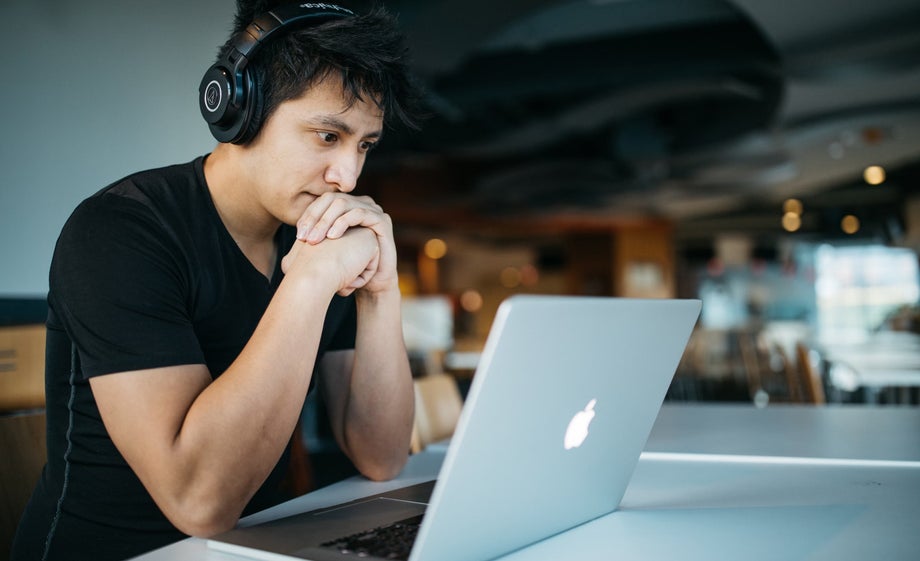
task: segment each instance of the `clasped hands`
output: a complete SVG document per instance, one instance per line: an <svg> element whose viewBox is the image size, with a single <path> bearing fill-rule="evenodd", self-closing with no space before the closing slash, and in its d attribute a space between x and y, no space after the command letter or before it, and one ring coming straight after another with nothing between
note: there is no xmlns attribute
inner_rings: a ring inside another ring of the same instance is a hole
<svg viewBox="0 0 920 561"><path fill-rule="evenodd" d="M311 203L297 222L297 240L282 261L282 269L286 276L295 272L300 267L318 266L320 274L333 275L332 280L339 295L346 296L359 289L372 293L398 289L396 266L396 252L391 219L372 198L331 191L320 196Z"/></svg>

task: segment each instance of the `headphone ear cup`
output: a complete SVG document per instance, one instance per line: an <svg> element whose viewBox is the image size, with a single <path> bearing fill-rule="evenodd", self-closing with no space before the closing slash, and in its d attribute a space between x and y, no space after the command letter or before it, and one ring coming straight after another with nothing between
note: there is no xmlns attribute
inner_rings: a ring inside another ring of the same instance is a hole
<svg viewBox="0 0 920 561"><path fill-rule="evenodd" d="M218 63L209 68L204 74L199 87L199 106L201 114L208 123L212 135L220 142L240 142L239 138L249 117L251 101L248 70L244 70L242 76L235 75L223 65Z"/></svg>
<svg viewBox="0 0 920 561"><path fill-rule="evenodd" d="M237 136L231 142L238 144L244 144L252 140L258 132L262 124L262 113L264 106L264 98L261 86L261 82L248 67L245 72L244 81L245 87L245 106L240 117L240 130Z"/></svg>
<svg viewBox="0 0 920 561"><path fill-rule="evenodd" d="M204 119L211 125L224 125L235 117L236 110L232 102L233 93L233 86L230 74L224 67L215 64L206 71L199 86L199 109Z"/></svg>
<svg viewBox="0 0 920 561"><path fill-rule="evenodd" d="M248 62L256 53L260 45L279 30L297 23L309 20L317 24L334 19L355 15L352 11L332 4L320 3L282 5L256 18L246 29L235 34L231 39L220 59L206 71L199 87L199 106L202 115L207 122L212 134L219 142L246 143L255 137L262 123L263 96L258 77L252 74L247 66Z"/></svg>

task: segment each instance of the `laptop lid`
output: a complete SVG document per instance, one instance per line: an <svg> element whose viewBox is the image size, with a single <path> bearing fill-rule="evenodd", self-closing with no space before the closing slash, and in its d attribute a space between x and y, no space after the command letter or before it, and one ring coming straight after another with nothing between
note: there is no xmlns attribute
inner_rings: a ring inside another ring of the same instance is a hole
<svg viewBox="0 0 920 561"><path fill-rule="evenodd" d="M562 296L515 296L500 304L459 420L434 487L415 486L246 528L239 528L208 540L209 547L264 559L296 558L342 560L340 552L316 547L323 541L425 512L409 561L484 561L521 548L615 510L623 496L700 310L699 300L649 300Z"/></svg>
<svg viewBox="0 0 920 561"><path fill-rule="evenodd" d="M496 316L409 561L466 561L491 559L610 512L618 506L650 432L701 308L700 300L631 299L560 296L515 296L502 303Z"/></svg>

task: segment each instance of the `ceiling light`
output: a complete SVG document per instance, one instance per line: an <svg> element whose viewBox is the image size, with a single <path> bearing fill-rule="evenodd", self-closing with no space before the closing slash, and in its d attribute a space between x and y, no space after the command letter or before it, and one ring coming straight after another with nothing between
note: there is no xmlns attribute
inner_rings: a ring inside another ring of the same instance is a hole
<svg viewBox="0 0 920 561"><path fill-rule="evenodd" d="M792 212L787 212L783 215L782 222L782 226L786 231L790 232L794 232L798 230L801 226L801 218L799 214Z"/></svg>
<svg viewBox="0 0 920 561"><path fill-rule="evenodd" d="M856 216L852 215L846 215L841 221L841 228L845 233L850 235L854 234L859 231L860 227L860 221Z"/></svg>
<svg viewBox="0 0 920 561"><path fill-rule="evenodd" d="M434 238L427 241L424 246L424 254L431 259L437 260L442 258L446 255L447 249L447 245L442 239Z"/></svg>
<svg viewBox="0 0 920 561"><path fill-rule="evenodd" d="M480 310L483 304L483 297L478 291L471 289L463 292L460 298L460 303L463 310L470 313L474 313Z"/></svg>
<svg viewBox="0 0 920 561"><path fill-rule="evenodd" d="M871 185L878 185L884 182L886 178L886 174L884 168L880 166L875 165L867 167L864 171L863 177L866 182Z"/></svg>
<svg viewBox="0 0 920 561"><path fill-rule="evenodd" d="M791 198L785 201L783 205L783 213L793 213L797 215L801 215L803 210L803 206L801 201L797 199Z"/></svg>

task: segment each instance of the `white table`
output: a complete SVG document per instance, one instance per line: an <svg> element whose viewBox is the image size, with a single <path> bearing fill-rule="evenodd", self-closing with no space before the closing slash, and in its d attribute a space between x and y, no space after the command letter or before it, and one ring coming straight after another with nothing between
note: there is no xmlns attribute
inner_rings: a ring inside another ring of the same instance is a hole
<svg viewBox="0 0 920 561"><path fill-rule="evenodd" d="M858 405L831 405L820 407L778 404L759 409L747 404L701 404L666 404L662 407L645 449L652 452L718 454L757 456L775 456L822 459L909 461L920 462L920 407L881 407Z"/></svg>
<svg viewBox="0 0 920 561"><path fill-rule="evenodd" d="M664 405L619 511L502 558L513 561L576 559L740 559L836 561L873 559L916 561L920 545L920 409L829 407L815 408L788 406L760 410L753 407L712 405ZM355 477L246 518L241 524L248 525L427 480L437 475L444 449L435 448L413 457L397 480L377 484ZM209 550L204 540L191 538L137 558L144 561L227 561L239 558Z"/></svg>
<svg viewBox="0 0 920 561"><path fill-rule="evenodd" d="M770 464L722 461L643 460L639 464L619 511L503 558L508 561L593 560L656 560L709 561L716 559L773 561L780 560L839 561L876 559L890 561L916 560L920 551L920 468L813 465L793 463Z"/></svg>
<svg viewBox="0 0 920 561"><path fill-rule="evenodd" d="M912 333L896 332L880 332L862 341L856 341L844 344L834 344L824 343L819 345L823 357L830 365L829 377L832 386L847 391L853 391L859 388L866 388L870 402L877 401L879 395L882 391L895 388L906 389L920 387L920 336Z"/></svg>

